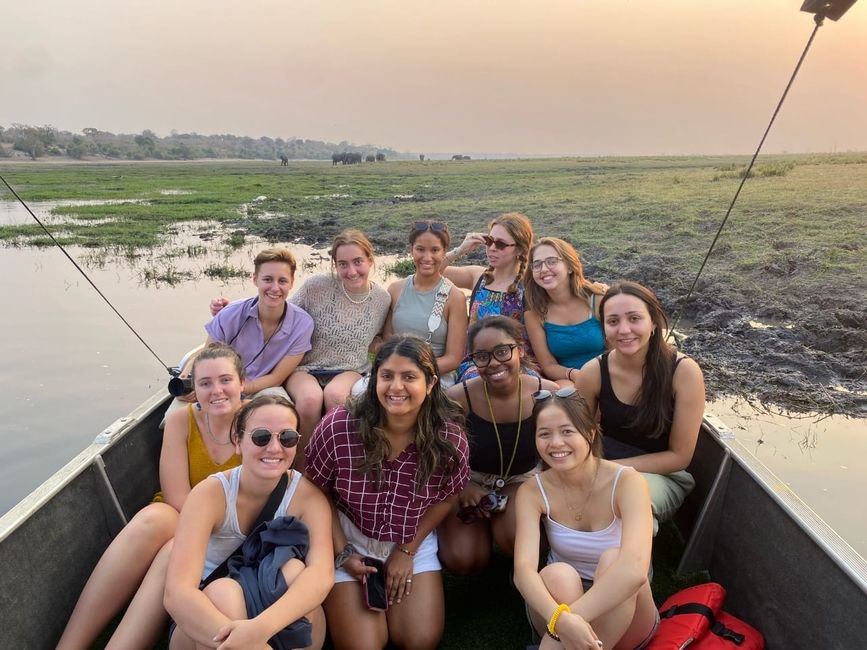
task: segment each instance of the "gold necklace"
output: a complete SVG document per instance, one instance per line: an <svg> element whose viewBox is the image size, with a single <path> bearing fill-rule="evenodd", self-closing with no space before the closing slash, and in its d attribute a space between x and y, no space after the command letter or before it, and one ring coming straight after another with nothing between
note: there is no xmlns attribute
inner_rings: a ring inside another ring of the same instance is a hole
<svg viewBox="0 0 867 650"><path fill-rule="evenodd" d="M523 402L521 394L522 383L519 375L518 380L517 397L519 405L518 419L518 423L515 442L508 467L504 470L504 459L501 439L499 434L498 427L493 411L488 392L486 382L482 379L483 388L491 419L494 429L498 447L500 463L500 476L496 479L495 484L496 488L501 490L505 485L505 477L508 476L513 464L515 458L519 443L522 424Z"/></svg>
<svg viewBox="0 0 867 650"><path fill-rule="evenodd" d="M580 523L583 517L583 513L593 493L601 462L597 459L596 466L591 484L586 498L585 498L580 510L577 511L570 502L568 498L568 493L561 479L558 476L558 481L563 494L565 503L573 515L575 522Z"/></svg>

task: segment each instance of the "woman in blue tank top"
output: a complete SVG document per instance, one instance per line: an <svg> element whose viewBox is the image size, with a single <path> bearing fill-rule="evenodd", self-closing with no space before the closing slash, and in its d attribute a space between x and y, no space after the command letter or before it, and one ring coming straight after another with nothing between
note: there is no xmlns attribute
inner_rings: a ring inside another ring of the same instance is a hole
<svg viewBox="0 0 867 650"><path fill-rule="evenodd" d="M517 530L514 560L514 583L526 601L531 619L540 635L549 635L569 648L642 648L651 640L659 620L647 576L651 555L652 525L646 484L637 472L601 458L601 438L592 415L573 386L555 392L539 391L534 409L536 450L549 469L520 485L516 501ZM539 572L540 523L544 526L550 551L544 568Z"/></svg>
<svg viewBox="0 0 867 650"><path fill-rule="evenodd" d="M525 275L525 295L529 308L525 315L525 324L534 353L544 376L565 386L570 385L577 377L578 370L588 361L604 351L605 343L601 324L597 316L597 296L604 292L603 285L589 281L584 276L579 255L570 244L558 238L542 237L530 251L530 264Z"/></svg>

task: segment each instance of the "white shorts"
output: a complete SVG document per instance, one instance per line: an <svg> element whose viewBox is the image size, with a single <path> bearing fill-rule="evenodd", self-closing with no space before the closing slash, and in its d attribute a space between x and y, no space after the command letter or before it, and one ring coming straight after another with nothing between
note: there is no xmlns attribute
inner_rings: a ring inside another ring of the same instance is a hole
<svg viewBox="0 0 867 650"><path fill-rule="evenodd" d="M384 542L368 537L342 512L338 511L339 521L348 543L352 544L360 554L370 557L375 557L383 561L387 560L395 544L394 542ZM437 557L438 547L436 532L432 531L422 542L413 558L413 575L431 571L441 571L441 565ZM335 583L354 581L357 580L341 567L335 570Z"/></svg>

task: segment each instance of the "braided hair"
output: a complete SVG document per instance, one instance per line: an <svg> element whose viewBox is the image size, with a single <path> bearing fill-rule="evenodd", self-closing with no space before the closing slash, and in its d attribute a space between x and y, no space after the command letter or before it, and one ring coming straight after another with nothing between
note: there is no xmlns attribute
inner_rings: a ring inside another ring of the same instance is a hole
<svg viewBox="0 0 867 650"><path fill-rule="evenodd" d="M518 212L511 212L500 215L491 221L488 226L489 232L496 224L504 227L515 241L516 254L518 262L518 268L514 280L507 289L507 293L514 294L518 292L518 287L527 268L530 248L533 242L534 236L532 226L527 216ZM493 267L489 265L483 272L485 285L493 283Z"/></svg>

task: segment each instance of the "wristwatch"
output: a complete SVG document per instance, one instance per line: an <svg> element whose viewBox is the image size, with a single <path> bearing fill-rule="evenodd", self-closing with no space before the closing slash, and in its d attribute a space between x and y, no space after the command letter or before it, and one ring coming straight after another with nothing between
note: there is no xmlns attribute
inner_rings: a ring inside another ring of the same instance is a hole
<svg viewBox="0 0 867 650"><path fill-rule="evenodd" d="M355 548L352 544L348 543L344 547L342 551L335 557L335 562L334 564L336 569L341 568L350 557L357 552Z"/></svg>

